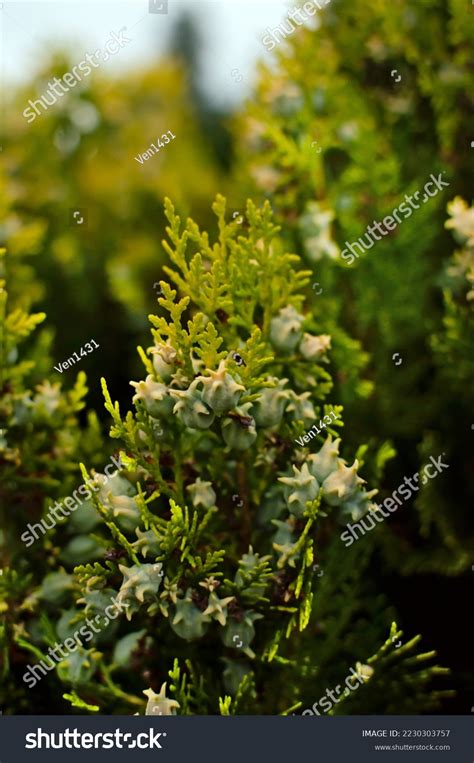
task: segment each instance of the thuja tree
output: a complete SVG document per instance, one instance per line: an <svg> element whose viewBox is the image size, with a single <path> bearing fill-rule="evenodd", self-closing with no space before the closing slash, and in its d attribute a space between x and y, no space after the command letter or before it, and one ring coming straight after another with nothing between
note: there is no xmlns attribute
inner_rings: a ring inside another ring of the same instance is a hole
<svg viewBox="0 0 474 763"><path fill-rule="evenodd" d="M245 224L225 220L225 199L218 197L213 207L218 223L215 243L190 219L183 225L170 202L166 203L170 284L162 280L159 315L151 315L153 345L140 351L146 378L132 382L134 410L124 415L103 382L107 409L113 419L110 434L120 449L122 468L108 480L83 466L83 476L98 487L82 518L95 517L94 537L107 549L102 561L76 566L70 604L54 628L61 639L78 631L89 617L101 615L112 597L127 612L62 661L46 680L62 683L73 706L90 711L170 714L217 713L290 713L313 703L337 679L360 677L361 688L341 698L350 712L415 711L435 707L442 693L429 685L439 668L429 667L433 653L417 654L417 638L403 644L389 605L377 592L370 577L368 545L345 549L339 538L343 523L371 509L373 495L360 473L363 462L341 448L342 406L327 400L333 384L324 363L331 350L331 336L318 333L318 323L304 311L302 292L308 278L297 257L284 251L268 202L260 209L248 201Z"/></svg>
<svg viewBox="0 0 474 763"><path fill-rule="evenodd" d="M470 477L472 470L469 439L472 435L472 382L474 367L474 208L458 197L448 204L449 217L444 226L454 235L457 246L453 255L447 260L440 281L442 286L444 310L442 324L431 338L430 344L433 356L436 385L441 390L450 390L450 399L444 398L438 408L439 428L431 428L425 433L420 448L421 458L427 460L432 452L448 451L453 474L452 481L463 485L463 501L452 501L451 484L435 486L430 482L423 488L416 505L420 518L420 527L423 543L410 550L411 559L406 561L407 568L431 567L435 553L446 571L458 572L471 566L474 549L471 513L465 511L465 505L470 506L474 500L474 491ZM451 434L453 421L460 422ZM451 432L450 438L443 436L444 432ZM450 506L449 515L445 509L446 505Z"/></svg>
<svg viewBox="0 0 474 763"><path fill-rule="evenodd" d="M11 250L0 249L0 616L0 699L3 711L28 712L30 704L27 688L21 679L28 658L39 659L43 655L33 636L48 626L48 616L57 619L62 594L72 589L72 578L62 565L69 560L69 572L78 561L89 559L92 541L71 536L70 530L62 535L60 546L54 542L54 534L41 529L39 524L52 504L77 486L80 476L78 461L86 458L101 465L103 444L97 420L91 411L80 424L79 418L87 391L85 373L80 373L70 390L63 390L60 383L51 383L48 379L53 363L50 354L52 331L35 329L45 320L45 313L30 313L28 303L36 293L35 288L20 290L19 283L29 285L30 269L26 262L26 254L34 248L40 226L33 225L11 230ZM36 526L27 550L21 538L29 522ZM48 688L45 684L37 696L37 702L49 707Z"/></svg>
<svg viewBox="0 0 474 763"><path fill-rule="evenodd" d="M453 423L462 419L469 393L464 384L459 410L454 370L466 364L470 345L459 342L451 375L438 373L440 356L434 356L432 338L443 330L443 307L439 288L452 245L444 227L446 203L458 193L468 199L471 151L468 130L472 77L468 52L473 36L473 19L462 0L429 0L415 5L404 0L395 4L333 1L318 14L318 26L298 26L285 42L275 46L271 66L262 66L255 93L237 127L242 151L237 168L246 191L270 199L288 245L314 269L312 302L322 330L333 335L336 389L350 423L347 440L356 446L359 431L369 440L391 438L400 456L392 463L386 486L389 491L434 452L440 445L452 467L443 480L430 485L429 491L437 521L446 531L431 542L423 560L416 554L418 568L444 574L466 568L469 558L465 531L469 502L464 494L454 499L469 469L470 427L460 430ZM450 184L416 210L379 241L364 236L367 226L384 219L409 195L421 190L432 173ZM374 384L369 398L359 392L371 392L348 373L339 347L342 328L361 343L372 359L365 373ZM400 542L406 552L406 525L392 549L397 568L413 569L414 556L400 552ZM353 250L359 257L343 261L341 253L360 238L368 251L357 244ZM413 525L409 549L419 545L418 527ZM447 534L457 541L447 549L442 538ZM393 353L399 353L403 364L394 367ZM464 515L459 523L453 514Z"/></svg>
<svg viewBox="0 0 474 763"><path fill-rule="evenodd" d="M89 362L91 378L100 377L103 365L112 368L126 390L128 369L137 356L133 349L146 326L146 318L157 292L152 288L162 270L155 252L156 223L163 226L162 201L165 191L186 209L193 209L200 219L209 214L209 203L223 180L195 122L184 75L178 64L167 56L151 67L110 77L99 67L68 93L44 112L30 124L21 114L34 92L43 92L43 84L72 70L76 56L53 49L29 82L10 92L6 113L3 149L5 174L2 178L15 211L21 216L23 227L38 216L45 221L44 246L36 263L36 290L41 283L43 293L42 306L52 325L69 327L67 331L57 331L54 347L59 357L69 357L71 349L83 345L85 337L93 337L101 347L101 353L92 353ZM171 127L176 139L152 161L139 162L136 158ZM78 226L72 216L80 198L80 213L88 217ZM100 387L90 389L96 408L101 405ZM117 340L110 342L111 331Z"/></svg>

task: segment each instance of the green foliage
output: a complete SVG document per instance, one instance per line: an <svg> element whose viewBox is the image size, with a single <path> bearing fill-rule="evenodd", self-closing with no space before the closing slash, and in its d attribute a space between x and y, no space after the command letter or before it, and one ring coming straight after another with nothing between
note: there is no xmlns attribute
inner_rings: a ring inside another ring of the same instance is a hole
<svg viewBox="0 0 474 763"><path fill-rule="evenodd" d="M365 550L351 552L356 560L352 595L344 583L337 592L344 602L334 617L334 592L327 594L314 573L314 556L334 558L334 580L347 577L352 565L340 566L340 524L370 509L373 492L364 490L357 460L350 467L341 455L331 410L341 428L343 407L326 401L333 382L325 368L332 338L305 332L312 319L304 314L302 290L308 275L299 269L299 257L285 252L267 202L260 208L248 201L245 228L226 220L226 199L218 197L213 207L217 220L217 239L213 244L191 219L183 225L170 202L166 202L171 267L167 270L177 289L162 281L161 314L151 317L153 345L140 353L147 378L133 383L135 410L123 414L103 383L107 411L112 416L111 437L122 442L121 468L110 476L82 472L94 495L83 507L81 521L93 521L95 542L107 550L107 563L97 561L76 566L73 579L59 570L30 597L33 614L40 599L70 607L57 622L41 617L16 643L44 660L44 645L75 631L93 615L100 618L111 599L121 607L122 616L102 625L91 641L61 661L44 683L62 684L64 698L74 707L90 712L130 712L135 708L150 714L241 713L288 713L298 708L315 675L326 683L343 660L358 657L363 626L357 609L369 556ZM437 674L432 668L414 676L417 707L431 706L429 679ZM380 644L387 617L380 611L373 619L371 640L363 643ZM320 427L309 452L295 442L315 421ZM403 661L396 675L389 674L401 694L409 679ZM371 713L386 707L380 693L372 693ZM343 642L338 638L350 624L355 636ZM314 643L314 623L328 630ZM389 454L380 454L377 469Z"/></svg>
<svg viewBox="0 0 474 763"><path fill-rule="evenodd" d="M156 283L162 273L163 254L156 242L165 221L161 203L166 192L185 213L192 209L208 220L208 199L214 196L222 180L222 171L216 165L206 140L214 131L208 126L205 137L194 118L184 71L180 63L165 56L158 65L110 78L97 68L63 98L29 124L22 113L33 93L43 94L47 82L72 70L80 50L54 51L49 59L44 60L34 77L10 94L4 127L2 172L1 181L11 205L4 223L9 240L9 251L16 255L19 237L31 260L13 280L12 289L41 302L52 327L56 327L54 346L56 359L67 358L93 336L102 349L88 358L90 380L103 376L103 368L116 367L118 380L125 387L129 377L125 369L135 362L134 346L147 327L146 316L156 302ZM134 159L169 129L177 136L153 160L140 164ZM91 387L91 398L97 411L101 406L100 390ZM78 208L85 220L79 226L72 216Z"/></svg>
<svg viewBox="0 0 474 763"><path fill-rule="evenodd" d="M8 701L25 709L26 691L18 675L22 667L18 660L15 642L25 644L38 657L41 653L26 640L26 619L35 618L38 625L41 608L38 593L47 573L60 568L59 551L51 538L37 531L38 540L28 553L21 537L29 523L36 524L46 515L48 505L68 494L77 486L79 473L77 462L84 457L97 464L103 446L97 418L92 411L88 413L86 427L80 428L78 415L83 409L87 390L85 374L79 373L73 387L62 391L60 383L53 384L41 377L46 369L51 370L52 362L48 352L52 337L48 332L34 336L37 326L45 320L45 313L29 313L27 299L7 290L10 281L17 275L26 273L23 262L31 236L27 229L24 242L17 233L14 254L1 250L0 266L5 277L0 280L0 548L3 572L0 578L0 638L1 670L4 678L2 702Z"/></svg>
<svg viewBox="0 0 474 763"><path fill-rule="evenodd" d="M270 199L287 245L313 266L312 310L320 330L332 335L334 350L332 358L336 394L345 406L349 442L357 448L359 432L363 431L370 450L387 440L400 455L380 485L389 492L439 447L453 465L444 480L430 484L417 502L421 523L413 523L407 546L400 552L401 539L391 538L388 544L391 563L411 574L415 571L458 572L467 568L472 549L468 508L474 496L465 479L469 469L472 432L452 423L470 419L472 404L472 328L470 300L465 294L466 279L472 284L472 255L466 249L450 262L450 241L444 229L446 206L451 198L452 228L464 217L464 230L469 229L470 214L461 198L470 199L472 160L469 129L473 75L468 53L474 38L473 19L461 1L433 0L415 4L402 0L396 4L334 1L318 15L318 27L300 26L275 50L273 63L261 67L255 96L237 121L240 149L237 176L247 193ZM449 185L368 249L356 248L361 257L348 267L340 253L365 234L367 227L391 214L409 194L421 191L431 175L442 172ZM364 381L358 377L368 358L360 349L371 354ZM420 553L420 533L428 544L424 553ZM394 365L393 353L399 353L403 364ZM395 68L401 79L390 76Z"/></svg>
<svg viewBox="0 0 474 763"><path fill-rule="evenodd" d="M441 700L453 696L454 692L447 690L434 691L429 689L434 677L445 675L449 672L446 669L427 665L435 655L434 652L418 653L416 648L420 640L419 636L405 643L402 642L403 631L398 630L396 623L392 623L389 637L374 655L367 659L367 666L369 670L369 677L360 690L352 694L343 695L330 714L335 715L351 713L368 714L373 705L385 707L385 714L395 715L400 714L418 714L422 708L426 711L432 711L440 708Z"/></svg>
<svg viewBox="0 0 474 763"><path fill-rule="evenodd" d="M60 713L193 714L293 714L311 706L354 667L365 683L332 706L331 713L419 713L437 710L452 693L433 651L419 652L419 635L402 643L401 614L382 590L383 573L459 575L472 564L472 530L467 510L472 391L473 211L469 204L468 132L469 46L474 29L461 0L425 0L419 5L331 1L317 29L300 27L277 50L274 65L261 67L255 99L237 119L238 161L226 195L207 205L226 181L214 163L201 127L214 119L201 102L194 120L182 71L173 61L111 80L99 72L28 127L19 115L33 88L70 68L69 58L58 54L12 96L6 128L8 206L1 200L8 254L0 252L0 554L0 671L4 712L31 712L32 705ZM444 452L450 467L443 479L427 481L398 524L389 520L347 549L339 538L344 525L370 512L378 488L382 497L435 454ZM442 170L451 185L349 267L340 258L345 241L352 241ZM105 446L96 415L86 408L86 375L82 373L64 389L52 376L54 362L84 344L85 336L97 337L102 351L91 356L93 396L101 376L111 440ZM26 548L20 535L76 490L81 474L90 491L78 508ZM30 690L23 679L29 663L50 662L50 649L86 628L88 635ZM170 127L178 137L156 159L139 166L133 157ZM149 343L132 355L156 298ZM89 219L81 231L70 223L78 198ZM115 447L122 463L112 474L100 472ZM193 73L190 90L195 101L203 100ZM131 407L124 392L131 377L134 393ZM164 228L168 237L159 250L156 238ZM396 84L389 73L397 66L403 78ZM391 362L394 351L404 359L400 367ZM117 617L104 614L113 600ZM459 248L452 255L451 228Z"/></svg>

